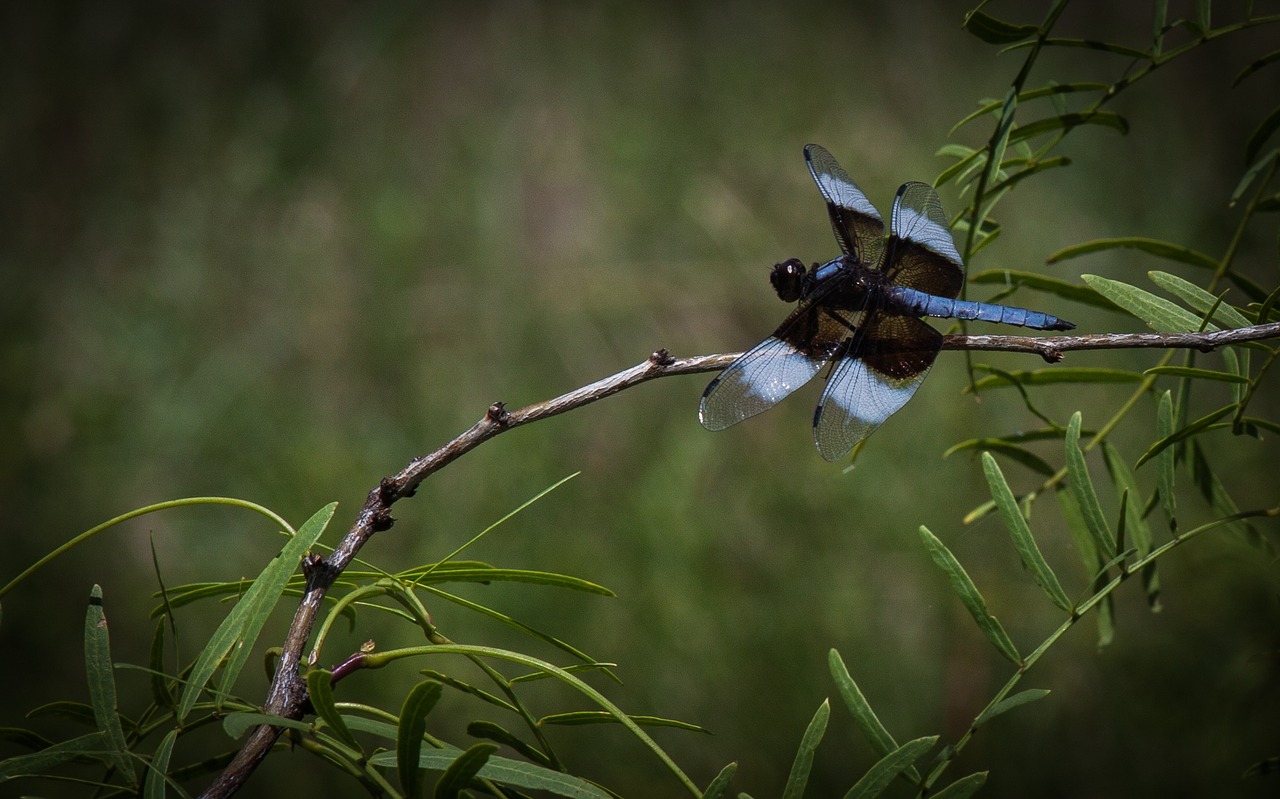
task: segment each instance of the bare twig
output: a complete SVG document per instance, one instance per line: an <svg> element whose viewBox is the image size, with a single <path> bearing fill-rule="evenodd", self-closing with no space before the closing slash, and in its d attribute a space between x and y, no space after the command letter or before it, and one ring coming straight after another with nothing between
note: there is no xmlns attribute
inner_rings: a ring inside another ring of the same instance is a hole
<svg viewBox="0 0 1280 799"><path fill-rule="evenodd" d="M352 527L327 559L312 554L302 562L307 587L288 631L263 711L268 714L299 720L308 707L305 682L299 674L304 648L326 592L373 534L392 527L391 505L402 497L411 496L425 478L503 431L572 410L652 379L720 370L732 363L741 353L708 355L677 359L660 349L641 364L555 398L511 412L495 402L474 426L432 453L412 460L399 474L385 479L370 492ZM1046 337L953 335L944 337L943 349L997 350L1038 354L1050 361L1060 361L1065 352L1084 349L1189 348L1207 351L1220 346L1280 336L1280 322L1251 327L1204 333L1103 334ZM257 727L233 760L203 794L206 799L228 797L237 792L274 745L283 728L266 725Z"/></svg>

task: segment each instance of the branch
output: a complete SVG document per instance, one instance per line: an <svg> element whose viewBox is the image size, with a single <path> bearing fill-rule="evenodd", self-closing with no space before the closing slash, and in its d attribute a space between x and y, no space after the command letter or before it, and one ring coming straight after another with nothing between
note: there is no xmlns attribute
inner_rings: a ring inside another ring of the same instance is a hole
<svg viewBox="0 0 1280 799"><path fill-rule="evenodd" d="M730 365L741 353L707 355L676 359L661 349L641 364L560 396L512 412L495 402L475 425L433 453L414 459L396 476L385 478L370 492L352 527L327 559L313 554L302 561L307 586L289 629L263 711L283 718L300 719L309 705L304 681L299 674L302 654L327 591L373 534L392 527L391 505L401 498L412 496L423 480L469 451L506 430L576 409L644 382L662 377L718 371ZM1061 360L1066 351L1089 349L1161 348L1190 348L1206 351L1225 345L1280 336L1280 322L1251 327L1203 333L1103 334L1046 337L945 335L943 349L997 350L1038 354L1051 362ZM202 795L206 799L226 798L237 792L274 745L283 728L264 725L256 728L234 759ZM314 665L315 652L307 665Z"/></svg>

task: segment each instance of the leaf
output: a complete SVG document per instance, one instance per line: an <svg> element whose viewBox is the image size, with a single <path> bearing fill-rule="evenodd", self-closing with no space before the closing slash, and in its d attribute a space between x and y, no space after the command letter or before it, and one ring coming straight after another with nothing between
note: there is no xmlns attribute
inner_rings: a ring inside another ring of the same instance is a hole
<svg viewBox="0 0 1280 799"><path fill-rule="evenodd" d="M1084 455L1079 445L1082 415L1078 410L1071 418L1068 424L1065 446L1068 483L1080 510L1083 521L1093 541L1100 558L1105 559L1115 554L1116 542L1103 513L1087 467Z"/></svg>
<svg viewBox="0 0 1280 799"><path fill-rule="evenodd" d="M414 581L421 585L457 582L513 582L557 587L610 597L617 596L614 592L605 587L583 579L556 573L517 569L500 569L486 566L482 568L452 569L435 569L426 574L427 568L420 573L406 572L396 576L407 580Z"/></svg>
<svg viewBox="0 0 1280 799"><path fill-rule="evenodd" d="M1143 378L1141 374L1127 370L1087 367L1064 367L1010 372L985 376L975 381L971 387L966 387L965 391L971 393L975 390L983 390L1013 386L1008 377L1012 377L1017 385L1049 385L1069 383L1082 384L1117 384L1140 383Z"/></svg>
<svg viewBox="0 0 1280 799"><path fill-rule="evenodd" d="M115 684L111 658L108 627L103 606L103 595L101 587L96 584L92 587L85 621L84 632L85 663L89 694L97 728L103 735L103 740L111 751L113 765L127 780L130 786L137 786L138 780L126 741L118 710Z"/></svg>
<svg viewBox="0 0 1280 799"><path fill-rule="evenodd" d="M1096 591L1105 583L1105 572L1099 572L1100 567L1107 559L1105 555L1097 551L1095 542L1088 530L1074 493L1068 488L1062 488L1055 493L1061 509L1063 517L1086 569L1094 578L1091 588ZM1096 606L1096 621L1098 628L1098 645L1100 649L1110 644L1114 635L1114 608L1112 596L1107 595Z"/></svg>
<svg viewBox="0 0 1280 799"><path fill-rule="evenodd" d="M1038 136L1057 131L1066 131L1082 125L1094 125L1106 127L1116 130L1123 134L1128 133L1129 125L1121 116L1112 112L1093 111L1091 112L1074 112L1040 119L1014 129L1008 138L1011 143L1024 141Z"/></svg>
<svg viewBox="0 0 1280 799"><path fill-rule="evenodd" d="M273 726L287 728L309 733L313 730L313 725L303 721L290 719L275 715L258 712L233 712L226 715L223 721L223 729L226 734L233 739L237 739L250 729L265 724Z"/></svg>
<svg viewBox="0 0 1280 799"><path fill-rule="evenodd" d="M1001 455L1037 473L1050 477L1056 471L1043 459L1022 447L1000 439L974 439L954 445L942 454L944 458L956 452L969 449L983 450Z"/></svg>
<svg viewBox="0 0 1280 799"><path fill-rule="evenodd" d="M988 641L1003 655L1017 666L1022 666L1022 660L1015 646L996 618L988 611L985 601L968 575L949 550L923 524L919 529L919 534L935 563L946 572L953 587Z"/></svg>
<svg viewBox="0 0 1280 799"><path fill-rule="evenodd" d="M1160 332L1194 332L1201 328L1201 319L1170 301L1132 285L1092 275L1081 275L1084 280L1117 305L1144 322L1153 329Z"/></svg>
<svg viewBox="0 0 1280 799"><path fill-rule="evenodd" d="M1129 500L1125 505L1125 525L1140 557L1144 557L1153 550L1153 534L1136 499L1140 493L1134 474L1121 457L1117 449L1108 442L1103 442L1104 461L1110 474L1117 493L1123 496L1127 494ZM1143 568L1142 577L1149 604L1153 612L1158 612L1160 608L1159 596L1160 588L1155 561Z"/></svg>
<svg viewBox="0 0 1280 799"><path fill-rule="evenodd" d="M602 789L583 779L528 763L500 757L490 757L476 775L480 778L531 790L541 790L572 799L611 799L610 795ZM424 750L419 754L418 768L439 771L443 771L458 758L462 751L454 748ZM376 766L388 767L396 765L396 757L391 751L372 755L368 762Z"/></svg>
<svg viewBox="0 0 1280 799"><path fill-rule="evenodd" d="M1174 366L1159 366L1150 368L1142 374L1146 375L1169 376L1217 381L1238 384L1249 384L1249 379L1237 374L1197 368Z"/></svg>
<svg viewBox="0 0 1280 799"><path fill-rule="evenodd" d="M1171 531L1177 535L1175 480L1175 451L1171 448L1167 448L1156 456L1157 470L1157 482L1162 506ZM1157 433L1163 441L1173 435L1174 427L1172 394L1167 390L1160 396L1157 413Z"/></svg>
<svg viewBox="0 0 1280 799"><path fill-rule="evenodd" d="M1213 427L1216 421L1233 412L1233 406L1225 406L1209 413L1190 423L1174 433L1154 443L1138 460L1135 465L1135 469L1140 467L1168 447L1206 431ZM1228 423L1219 427L1229 427Z"/></svg>
<svg viewBox="0 0 1280 799"><path fill-rule="evenodd" d="M96 728L96 718L94 708L89 704L67 700L58 700L38 707L28 712L26 718L31 719L46 715L60 716L90 728Z"/></svg>
<svg viewBox="0 0 1280 799"><path fill-rule="evenodd" d="M1039 35L1039 29L1036 25L1011 23L997 18L980 10L973 10L967 14L962 24L963 28L983 41L992 44L1006 44L1020 41Z"/></svg>
<svg viewBox="0 0 1280 799"><path fill-rule="evenodd" d="M898 744L880 721L849 673L838 651L833 648L829 652L829 669L843 700L857 724L876 752L882 756L898 748ZM913 781L919 781L919 774L912 774Z"/></svg>
<svg viewBox="0 0 1280 799"><path fill-rule="evenodd" d="M906 769L936 744L939 736L934 735L920 738L910 741L886 755L871 767L845 795L845 799L872 799L878 796Z"/></svg>
<svg viewBox="0 0 1280 799"><path fill-rule="evenodd" d="M422 795L422 782L418 764L428 715L437 703L442 693L442 685L436 681L428 680L419 683L409 692L402 706L396 736L396 764L400 782L406 799L415 799Z"/></svg>
<svg viewBox="0 0 1280 799"><path fill-rule="evenodd" d="M729 786L732 779L736 771L737 766L737 762L732 762L725 766L702 793L702 799L722 799Z"/></svg>
<svg viewBox="0 0 1280 799"><path fill-rule="evenodd" d="M1058 579L1043 557L1033 537L1028 524L1019 507L1015 498L995 460L989 453L983 453L982 460L983 470L994 500L1024 567L1030 571L1035 581L1046 593L1054 604L1068 613L1073 612L1072 604L1064 592Z"/></svg>
<svg viewBox="0 0 1280 799"><path fill-rule="evenodd" d="M804 734L792 765L790 773L782 795L782 799L802 799L811 769L815 752L824 736L829 716L829 702L825 699L815 713Z"/></svg>
<svg viewBox="0 0 1280 799"><path fill-rule="evenodd" d="M617 723L617 719L605 711L574 711L543 716L537 721L540 726L547 725L577 726L604 723ZM650 715L638 715L628 714L629 718L640 726L661 727L669 727L695 732L710 733L706 729L698 725L687 722Z"/></svg>
<svg viewBox="0 0 1280 799"><path fill-rule="evenodd" d="M974 722L973 727L977 728L1008 711L1027 703L1041 699L1050 694L1050 690L1042 689L1027 689L1004 699L982 712Z"/></svg>
<svg viewBox="0 0 1280 799"><path fill-rule="evenodd" d="M1147 52L1120 44L1096 40L1068 38L1049 38L1044 41L1045 46L1052 46L1095 50L1107 52L1128 58L1145 59L1150 58Z"/></svg>
<svg viewBox="0 0 1280 799"><path fill-rule="evenodd" d="M474 744L455 758L438 781L433 794L434 799L456 799L462 791L468 787L492 754L498 750L498 745L483 742Z"/></svg>
<svg viewBox="0 0 1280 799"><path fill-rule="evenodd" d="M1120 237L1112 238L1098 239L1066 247L1048 256L1046 263L1052 264L1090 254L1115 249L1135 249L1162 258L1214 271L1218 265L1217 260L1205 254L1187 247L1155 239L1140 237Z"/></svg>
<svg viewBox="0 0 1280 799"><path fill-rule="evenodd" d="M332 687L332 672L322 669L313 669L306 674L306 681L309 700L316 713L342 742L357 752L364 753L336 707Z"/></svg>
<svg viewBox="0 0 1280 799"><path fill-rule="evenodd" d="M1213 320L1228 328L1242 328L1251 326L1252 322L1230 304L1220 303L1218 297L1198 286L1176 275L1160 271L1151 271L1147 275L1157 286L1177 296L1202 315L1214 309Z"/></svg>
<svg viewBox="0 0 1280 799"><path fill-rule="evenodd" d="M427 677L444 685L476 697L485 702L512 713L519 713L518 709L511 703L495 695L445 673L429 669L424 669L420 673Z"/></svg>
<svg viewBox="0 0 1280 799"><path fill-rule="evenodd" d="M466 730L467 734L473 737L487 739L509 747L526 758L543 766L552 767L553 763L552 759L536 748L526 743L515 735L495 722L484 720L477 720L468 724Z"/></svg>
<svg viewBox="0 0 1280 799"><path fill-rule="evenodd" d="M165 799L167 784L166 779L171 755L179 730L175 728L169 731L161 741L151 759L147 775L145 779L143 795L144 799Z"/></svg>
<svg viewBox="0 0 1280 799"><path fill-rule="evenodd" d="M331 502L311 517L268 564L219 626L197 658L179 704L177 718L182 721L188 715L224 657L231 654L224 668L220 684L225 691L230 689L243 666L267 619L300 561L320 537L332 516L337 504Z"/></svg>
<svg viewBox="0 0 1280 799"><path fill-rule="evenodd" d="M55 744L35 753L6 758L0 761L0 783L17 776L43 774L60 765L85 756L104 761L115 753L103 733L97 731Z"/></svg>
<svg viewBox="0 0 1280 799"><path fill-rule="evenodd" d="M1250 63L1237 74L1231 83L1233 88L1248 77L1270 64L1280 60L1280 50L1275 50Z"/></svg>
<svg viewBox="0 0 1280 799"><path fill-rule="evenodd" d="M1245 159L1247 164L1253 162L1267 141L1280 127L1280 107L1276 107L1261 121L1249 138L1246 147Z"/></svg>
<svg viewBox="0 0 1280 799"><path fill-rule="evenodd" d="M989 772L977 772L956 780L945 788L931 795L931 799L966 799L976 793L984 784Z"/></svg>
<svg viewBox="0 0 1280 799"><path fill-rule="evenodd" d="M1275 148L1261 156L1252 163L1239 182L1230 199L1228 204L1231 208L1241 199L1248 188L1261 173L1270 166L1273 161L1280 157L1280 148Z"/></svg>
<svg viewBox="0 0 1280 799"><path fill-rule="evenodd" d="M156 630L153 636L149 653L148 665L151 672L149 681L152 699L159 708L172 709L175 705L175 700L167 677L164 672L164 651L165 629L168 620L168 616L162 616L157 622Z"/></svg>

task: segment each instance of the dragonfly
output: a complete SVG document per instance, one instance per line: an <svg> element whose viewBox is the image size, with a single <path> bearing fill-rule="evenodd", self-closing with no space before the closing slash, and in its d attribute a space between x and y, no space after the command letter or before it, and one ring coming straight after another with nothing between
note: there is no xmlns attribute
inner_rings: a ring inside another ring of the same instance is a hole
<svg viewBox="0 0 1280 799"><path fill-rule="evenodd" d="M798 304L771 335L740 356L709 384L700 401L699 420L708 430L722 430L769 409L831 365L813 419L813 439L821 456L830 462L844 457L905 405L920 387L942 346L942 335L921 317L983 321L1042 330L1072 330L1076 325L1054 315L1018 307L958 299L966 274L936 191L928 183L908 182L899 187L893 203L888 236L880 213L826 148L811 143L803 149L808 169L824 200L841 255L808 268L796 257L775 265L770 274L771 285L782 301Z"/></svg>

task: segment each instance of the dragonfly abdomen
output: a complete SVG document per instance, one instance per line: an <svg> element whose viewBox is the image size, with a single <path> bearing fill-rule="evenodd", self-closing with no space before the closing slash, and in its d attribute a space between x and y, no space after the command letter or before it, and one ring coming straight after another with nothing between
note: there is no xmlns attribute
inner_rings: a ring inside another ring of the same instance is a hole
<svg viewBox="0 0 1280 799"><path fill-rule="evenodd" d="M913 315L983 321L1046 330L1068 330L1076 327L1073 323L1049 314L1018 307L947 298L903 286L894 286L886 289L885 294L891 306Z"/></svg>

